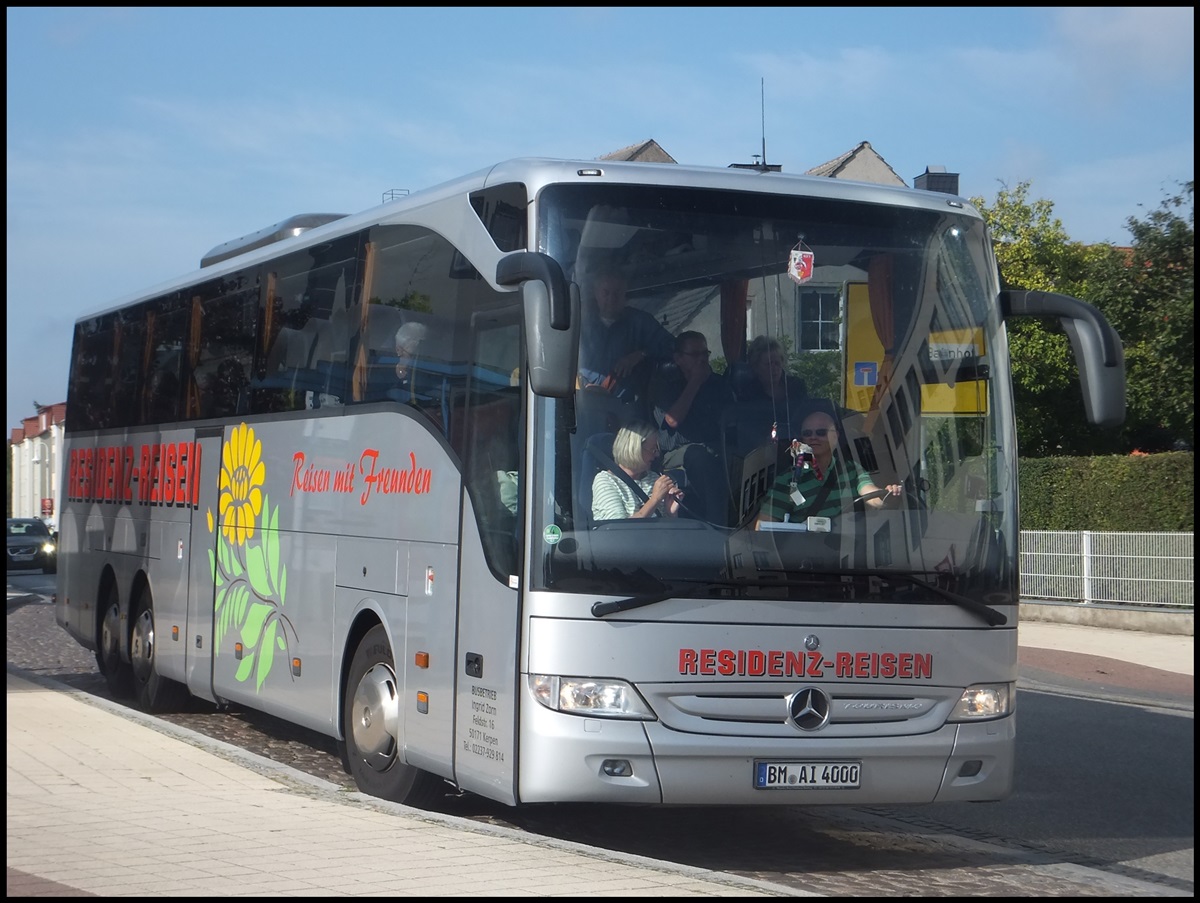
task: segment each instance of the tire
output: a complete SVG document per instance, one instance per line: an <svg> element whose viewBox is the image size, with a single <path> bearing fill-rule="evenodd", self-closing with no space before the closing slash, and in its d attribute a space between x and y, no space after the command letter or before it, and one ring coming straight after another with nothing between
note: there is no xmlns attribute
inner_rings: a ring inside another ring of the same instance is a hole
<svg viewBox="0 0 1200 903"><path fill-rule="evenodd" d="M188 696L186 689L182 684L161 675L156 667L155 654L155 628L152 598L148 589L143 587L133 608L134 616L130 640L130 655L134 688L140 708L151 713L163 713L178 710Z"/></svg>
<svg viewBox="0 0 1200 903"><path fill-rule="evenodd" d="M109 587L105 595L103 605L103 615L100 627L96 653L97 668L105 678L110 693L117 699L124 699L132 697L134 691L132 666L123 660L120 653L121 637L121 623L119 598L115 585Z"/></svg>
<svg viewBox="0 0 1200 903"><path fill-rule="evenodd" d="M389 640L383 625L376 625L367 632L355 651L344 692L342 723L345 740L342 745L343 763L361 792L372 796L421 808L429 808L445 797L448 787L441 778L400 761L401 736L400 690Z"/></svg>

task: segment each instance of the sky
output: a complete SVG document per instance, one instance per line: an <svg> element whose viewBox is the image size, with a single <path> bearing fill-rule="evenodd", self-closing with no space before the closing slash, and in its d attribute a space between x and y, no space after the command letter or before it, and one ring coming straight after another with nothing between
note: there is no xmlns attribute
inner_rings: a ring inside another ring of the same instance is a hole
<svg viewBox="0 0 1200 903"><path fill-rule="evenodd" d="M788 7L314 8L7 8L7 411L10 431L44 405L64 401L74 320L193 270L212 247L302 212L356 213L377 205L387 190L424 188L520 156L589 159L654 138L679 163L722 166L761 157L799 174L868 142L908 185L931 165L960 175L960 194L993 203L999 191L1028 181L1030 199L1048 199L1071 241L1129 244L1128 219L1143 219L1194 177L1194 8L818 8Z"/></svg>

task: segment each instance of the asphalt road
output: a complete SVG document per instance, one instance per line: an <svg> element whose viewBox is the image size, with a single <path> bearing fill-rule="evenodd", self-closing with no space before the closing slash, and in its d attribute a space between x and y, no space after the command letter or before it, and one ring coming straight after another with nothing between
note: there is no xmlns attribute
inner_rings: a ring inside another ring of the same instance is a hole
<svg viewBox="0 0 1200 903"><path fill-rule="evenodd" d="M900 807L634 809L575 805L541 806L517 810L469 795L446 795L441 811L615 850L740 874L831 896L1192 896L1194 891L1194 822L1192 682L1154 669L1101 660L1124 703L1090 698L1094 686L1084 678L1098 666L1092 657L1041 650L1023 670L1018 693L1019 724L1016 793L1003 803ZM9 666L109 698L91 655L58 628L45 595L54 577L10 575L7 640ZM331 739L251 711L222 711L196 699L186 711L163 717L167 720L350 788ZM29 589L29 595L12 595L13 585Z"/></svg>

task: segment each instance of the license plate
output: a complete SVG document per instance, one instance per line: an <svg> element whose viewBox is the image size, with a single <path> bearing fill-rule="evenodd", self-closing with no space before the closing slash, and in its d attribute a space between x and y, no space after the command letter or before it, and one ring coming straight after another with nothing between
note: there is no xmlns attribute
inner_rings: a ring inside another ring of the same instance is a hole
<svg viewBox="0 0 1200 903"><path fill-rule="evenodd" d="M861 775L861 762L755 762L754 786L759 789L798 789L817 788L856 789L860 787Z"/></svg>

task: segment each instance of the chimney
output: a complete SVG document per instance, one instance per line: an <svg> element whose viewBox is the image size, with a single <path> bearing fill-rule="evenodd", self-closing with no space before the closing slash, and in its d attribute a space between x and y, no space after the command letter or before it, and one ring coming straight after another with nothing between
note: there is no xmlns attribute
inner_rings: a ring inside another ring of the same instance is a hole
<svg viewBox="0 0 1200 903"><path fill-rule="evenodd" d="M914 188L956 195L959 195L959 174L947 172L944 166L932 165L927 167L925 172L914 179Z"/></svg>

